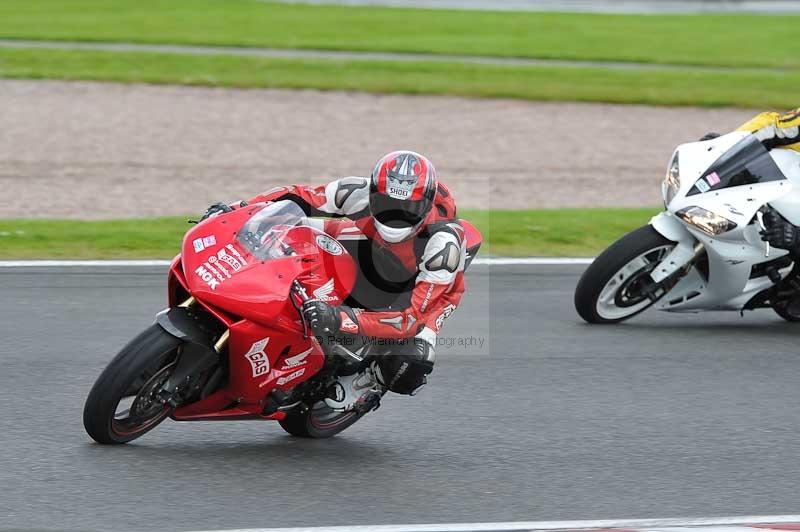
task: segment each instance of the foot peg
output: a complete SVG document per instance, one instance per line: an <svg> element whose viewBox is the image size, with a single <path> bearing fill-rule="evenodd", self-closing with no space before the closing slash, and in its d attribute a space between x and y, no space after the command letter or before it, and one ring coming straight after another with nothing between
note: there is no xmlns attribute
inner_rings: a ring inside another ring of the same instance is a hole
<svg viewBox="0 0 800 532"><path fill-rule="evenodd" d="M359 399L355 406L355 410L362 414L377 410L380 407L382 394L377 391L372 391Z"/></svg>

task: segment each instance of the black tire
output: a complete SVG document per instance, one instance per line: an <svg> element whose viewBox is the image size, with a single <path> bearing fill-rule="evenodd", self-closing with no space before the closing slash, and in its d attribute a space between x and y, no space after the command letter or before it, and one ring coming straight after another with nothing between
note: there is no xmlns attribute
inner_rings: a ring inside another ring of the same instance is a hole
<svg viewBox="0 0 800 532"><path fill-rule="evenodd" d="M134 395L138 398L139 391L156 378L163 378L176 358L181 341L166 332L159 325L155 324L139 335L121 350L100 375L89 393L84 406L83 419L85 430L96 442L103 444L121 444L134 440L152 429L169 416L171 409L164 405L153 405L146 413L153 413L147 417L128 417L129 421L117 418L117 408L121 401Z"/></svg>
<svg viewBox="0 0 800 532"><path fill-rule="evenodd" d="M334 413L324 402L320 401L311 408L304 412L290 412L283 420L279 421L280 426L289 434L296 437L321 439L335 436L358 421L365 414L356 412L342 413Z"/></svg>
<svg viewBox="0 0 800 532"><path fill-rule="evenodd" d="M581 277L575 291L574 304L579 315L588 323L601 324L619 323L636 315L650 307L655 301L645 304L643 299L637 301L635 305L630 305L631 313L619 316L602 316L598 309L598 301L603 291L614 276L619 275L623 269L650 251L655 252L676 244L660 234L651 225L646 225L627 234L610 246L594 260Z"/></svg>
<svg viewBox="0 0 800 532"><path fill-rule="evenodd" d="M800 300L794 300L787 303L782 303L772 307L776 314L788 322L800 322Z"/></svg>

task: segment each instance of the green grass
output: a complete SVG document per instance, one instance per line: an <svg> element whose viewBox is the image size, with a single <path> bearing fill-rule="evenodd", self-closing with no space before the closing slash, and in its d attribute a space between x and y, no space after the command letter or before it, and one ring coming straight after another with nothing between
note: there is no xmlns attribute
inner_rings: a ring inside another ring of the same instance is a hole
<svg viewBox="0 0 800 532"><path fill-rule="evenodd" d="M619 15L485 12L270 4L257 0L5 0L0 3L0 38L195 44L341 50L358 50L486 55L591 60L605 60L702 65L800 67L800 42L797 38L798 16L713 15Z"/></svg>
<svg viewBox="0 0 800 532"><path fill-rule="evenodd" d="M650 71L508 66L419 62L305 60L223 56L194 56L152 53L0 49L0 78L90 80L257 88L305 88L415 94L446 94L479 97L499 97L551 101L585 101L666 105L739 106L789 108L797 105L797 88L800 84L800 73L786 74Z"/></svg>
<svg viewBox="0 0 800 532"><path fill-rule="evenodd" d="M187 218L171 217L166 218L101 221L57 220L0 220L0 259L133 259L172 258L179 250L183 234L189 229ZM493 211L463 211L460 216L473 222L483 234L484 242L480 256L594 256L624 233L647 223L658 209L561 209L557 210Z"/></svg>

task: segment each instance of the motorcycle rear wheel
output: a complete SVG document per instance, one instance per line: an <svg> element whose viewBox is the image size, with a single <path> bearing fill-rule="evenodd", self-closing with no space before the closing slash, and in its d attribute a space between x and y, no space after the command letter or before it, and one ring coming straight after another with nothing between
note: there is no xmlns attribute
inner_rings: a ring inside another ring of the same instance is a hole
<svg viewBox="0 0 800 532"><path fill-rule="evenodd" d="M101 373L91 390L84 405L83 420L86 432L97 442L103 444L121 444L134 440L151 430L169 416L171 408L156 400L155 396L169 376L175 362L181 341L154 324L126 345Z"/></svg>
<svg viewBox="0 0 800 532"><path fill-rule="evenodd" d="M290 412L283 420L279 421L280 426L291 435L297 437L322 439L329 438L338 434L358 421L365 414L353 411L345 413L335 412L322 401L319 401L311 408L303 412Z"/></svg>
<svg viewBox="0 0 800 532"><path fill-rule="evenodd" d="M646 225L625 235L600 254L583 274L576 288L574 299L574 305L579 315L586 321L593 324L607 324L618 323L639 314L654 304L654 300L649 298L645 294L646 283L652 283L650 273L664 257L675 247L675 243L669 240L656 231L652 226ZM656 300L664 296L667 291L661 289L654 295Z"/></svg>

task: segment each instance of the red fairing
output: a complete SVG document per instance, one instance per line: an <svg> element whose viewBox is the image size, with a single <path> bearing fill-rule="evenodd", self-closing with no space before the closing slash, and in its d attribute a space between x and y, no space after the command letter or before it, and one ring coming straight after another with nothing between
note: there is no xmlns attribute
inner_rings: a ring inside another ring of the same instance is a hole
<svg viewBox="0 0 800 532"><path fill-rule="evenodd" d="M295 227L289 230L283 242L295 250L296 255L263 261L254 258L235 238L235 231L264 205L237 210L223 217L214 218L200 224L185 235L183 247L183 270L191 293L200 300L231 314L260 323L286 328L295 328L291 321L287 322L285 316L289 310L294 311L288 296L292 282L301 276L311 289L318 289L331 279L337 292L331 291L332 303L341 303L337 293L349 293L355 281L356 269L351 257L343 250L337 255L321 251L314 238L325 233L309 227ZM216 243L195 252L195 242L199 240Z"/></svg>
<svg viewBox="0 0 800 532"><path fill-rule="evenodd" d="M243 225L267 206L258 204L209 218L191 229L184 238L182 256L172 262L169 279L169 290L172 307L182 302L186 295L192 295L201 306L229 327L227 350L229 375L223 387L201 400L176 409L173 414L174 419L181 420L266 418L281 420L283 413L264 414L268 395L274 390L289 390L312 377L323 367L325 356L315 340L303 337L303 328L297 309L292 305L290 288L293 281L298 280L310 295L339 305L349 293L355 281L356 269L352 258L334 238L312 227L275 225L278 236L269 256L257 257L242 242L238 234ZM269 232L262 237L268 241Z"/></svg>

